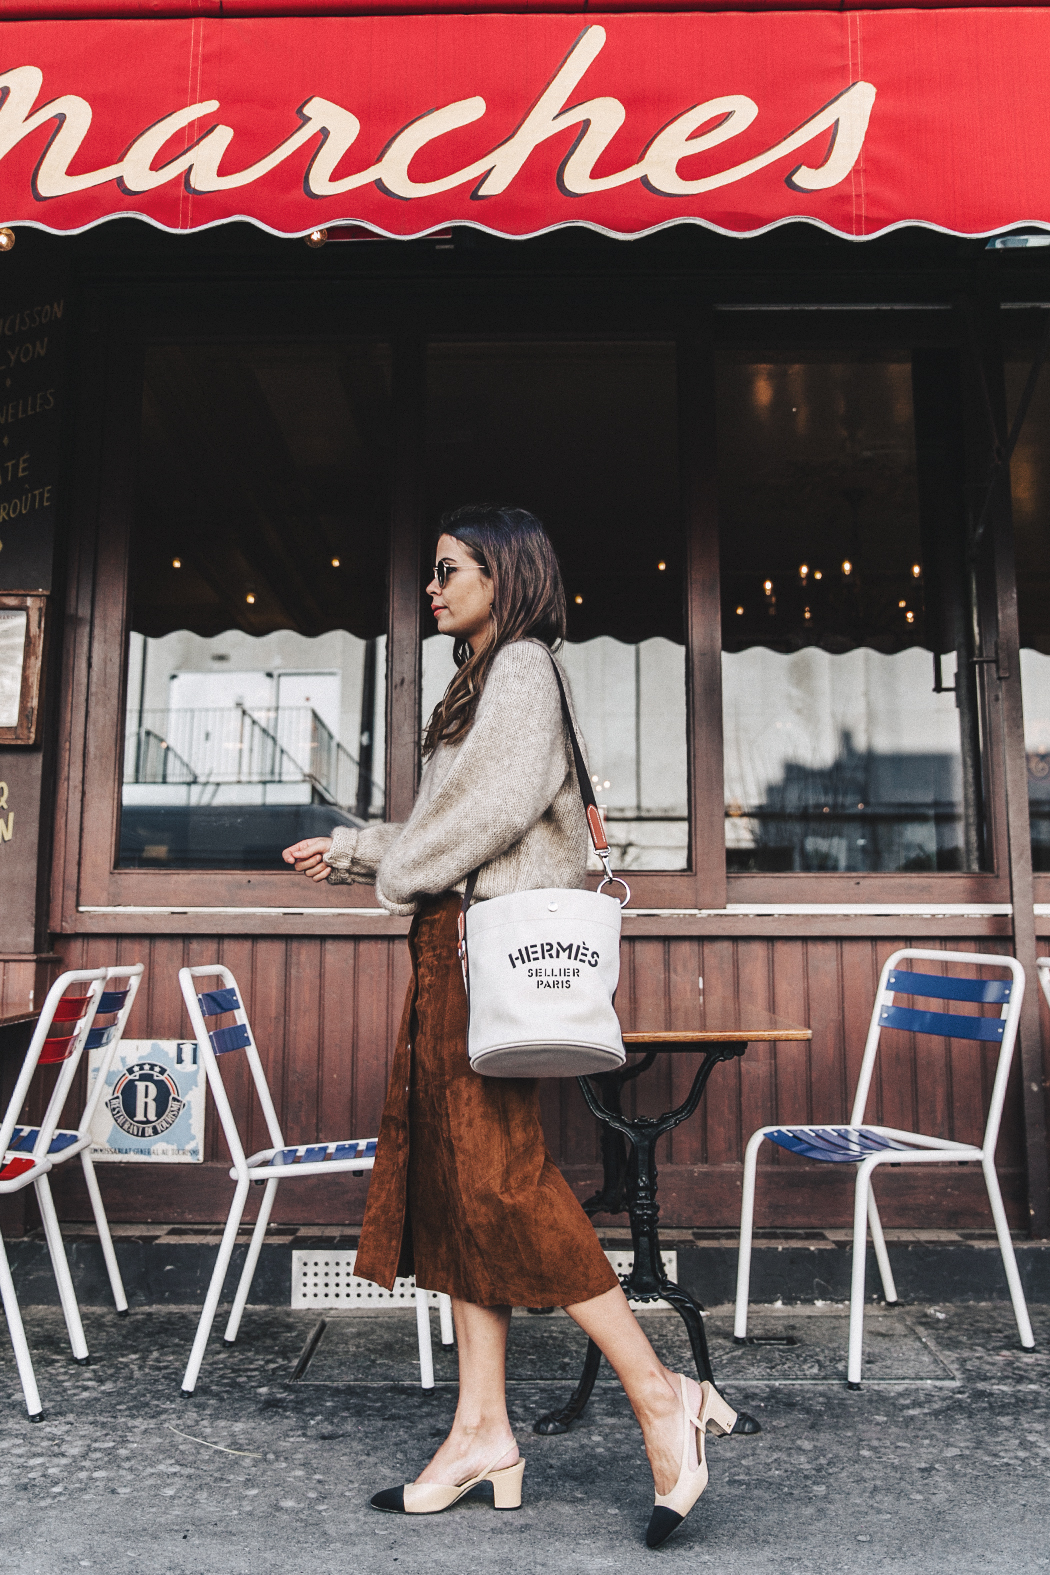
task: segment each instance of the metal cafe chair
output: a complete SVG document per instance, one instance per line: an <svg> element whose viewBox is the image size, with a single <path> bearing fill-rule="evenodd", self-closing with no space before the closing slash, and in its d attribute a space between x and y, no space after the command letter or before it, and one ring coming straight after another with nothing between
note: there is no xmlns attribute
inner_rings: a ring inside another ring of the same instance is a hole
<svg viewBox="0 0 1050 1575"><path fill-rule="evenodd" d="M996 955L901 949L886 961L880 979L848 1125L767 1126L752 1134L745 1153L734 1337L739 1344L746 1340L757 1155L765 1139L810 1160L857 1165L854 1208L852 1278L847 1375L849 1389L861 1387L867 1226L871 1235L887 1305L896 1304L897 1294L872 1185L873 1172L880 1165L981 1163L1022 1347L1032 1349L1034 1340L995 1167L994 1158L1025 986L1024 970L1014 958ZM944 1039L964 1039L1000 1045L986 1126L980 1146L863 1123L882 1031L887 1028ZM989 978L905 971L900 964L914 961L956 964L999 970L1000 978ZM998 1005L999 1017L896 1005L897 995L922 1000ZM1042 960L1050 972L1050 958Z"/></svg>
<svg viewBox="0 0 1050 1575"><path fill-rule="evenodd" d="M138 988L143 964L66 972L59 977L48 993L0 1129L0 1196L33 1185L74 1357L79 1364L88 1362L88 1350L48 1179L51 1170L79 1155L118 1314L126 1314L128 1305L89 1149L91 1123ZM0 1238L0 1290L30 1420L40 1421L43 1413L6 1254ZM58 1126L72 1083L85 1050L105 1047L106 1052L77 1129L65 1129ZM44 1114L38 1126L17 1124L38 1066L61 1066ZM125 988L109 988L123 979Z"/></svg>
<svg viewBox="0 0 1050 1575"><path fill-rule="evenodd" d="M235 1343L259 1258L279 1182L286 1179L329 1178L345 1174L361 1175L374 1167L377 1139L371 1138L286 1146L238 983L230 970L220 965L181 968L179 975L181 989L233 1164L230 1173L236 1187L182 1386L185 1397L194 1393L251 1184L266 1185L224 1335L226 1344ZM224 1086L217 1057L239 1051L244 1051L272 1146L247 1157ZM434 1387L432 1344L426 1293L418 1288L415 1300L422 1388ZM450 1311L443 1296L440 1305L443 1343L451 1343ZM221 981L221 987L199 991L198 980ZM222 1018L233 1019L222 1026L206 1026Z"/></svg>

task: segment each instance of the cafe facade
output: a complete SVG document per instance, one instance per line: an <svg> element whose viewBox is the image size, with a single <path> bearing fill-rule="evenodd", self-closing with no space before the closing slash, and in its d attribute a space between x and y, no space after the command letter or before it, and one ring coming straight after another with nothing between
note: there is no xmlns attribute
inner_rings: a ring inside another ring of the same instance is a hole
<svg viewBox="0 0 1050 1575"><path fill-rule="evenodd" d="M712 1078L698 1116L660 1141L659 1200L665 1225L720 1230L738 1219L744 1143L762 1123L846 1119L883 960L900 945L1016 955L1029 979L997 1161L1012 1226L1047 1232L1047 1025L1034 962L1050 946L1050 480L1050 142L1040 110L1050 36L1041 8L508 10L236 0L5 4L0 78L0 703L0 1018L31 1012L61 969L142 960L146 974L128 1033L140 1041L190 1038L177 970L220 961L239 978L289 1142L376 1133L408 976L407 920L386 914L369 886L312 886L281 864L280 849L301 837L409 813L419 776L421 727L453 670L423 594L442 511L478 499L531 507L549 527L565 572L570 628L564 653L616 867L630 883L617 1007L625 1029L685 1028L757 1010L812 1029L812 1039L755 1044ZM994 1045L887 1036L873 1099L881 1123L976 1142L992 1089ZM225 1218L231 1186L220 1126L209 1111L200 1163L100 1166L111 1220L195 1224ZM756 1222L778 1228L848 1225L853 1193L840 1168L764 1154ZM879 1175L885 1225L990 1230L981 1174L965 1165L932 1184L922 1166ZM582 1199L601 1179L598 1129L572 1079L543 1085L547 1144ZM368 1179L315 1193L286 1181L275 1218L288 1225L359 1222ZM665 1056L630 1093L640 1109L665 1109L689 1089L690 1057ZM91 1217L78 1170L54 1183L62 1220ZM247 1070L226 1063L227 1087L248 1108ZM21 1194L5 1205L7 1230L31 1226Z"/></svg>

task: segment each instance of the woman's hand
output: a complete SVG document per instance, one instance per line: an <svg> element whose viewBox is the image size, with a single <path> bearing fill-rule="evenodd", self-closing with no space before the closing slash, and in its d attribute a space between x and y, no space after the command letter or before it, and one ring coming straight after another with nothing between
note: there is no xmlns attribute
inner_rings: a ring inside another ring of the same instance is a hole
<svg viewBox="0 0 1050 1575"><path fill-rule="evenodd" d="M332 839L328 837L316 837L303 840L283 850L282 857L287 864L294 864L296 871L302 873L315 882L325 882L328 878L330 866L324 862L323 856L332 845Z"/></svg>

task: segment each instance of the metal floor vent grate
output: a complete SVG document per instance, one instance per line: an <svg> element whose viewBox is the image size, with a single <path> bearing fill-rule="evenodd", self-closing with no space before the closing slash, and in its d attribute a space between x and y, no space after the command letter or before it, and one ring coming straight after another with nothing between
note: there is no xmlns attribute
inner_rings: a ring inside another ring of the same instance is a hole
<svg viewBox="0 0 1050 1575"><path fill-rule="evenodd" d="M392 1292L354 1275L356 1250L293 1250L291 1309L323 1307L353 1310L389 1310L414 1306L416 1291L414 1278L397 1278ZM426 1292L429 1305L438 1307L438 1293Z"/></svg>
<svg viewBox="0 0 1050 1575"><path fill-rule="evenodd" d="M397 1278L392 1292L354 1275L356 1251L349 1249L327 1250L293 1250L291 1309L323 1307L351 1310L384 1310L411 1307L415 1302L416 1290L414 1278ZM633 1266L633 1251L606 1251L606 1256L617 1274L628 1274ZM665 1273L674 1281L677 1276L677 1252L665 1251L660 1253ZM632 1303L639 1311L667 1309L669 1304L661 1300L648 1303ZM438 1307L438 1293L429 1290L426 1297L430 1306Z"/></svg>
<svg viewBox="0 0 1050 1575"><path fill-rule="evenodd" d="M629 1250L612 1251L608 1250L605 1254L617 1275L625 1275L631 1272L634 1262L634 1252ZM661 1251L661 1259L664 1272L670 1280L677 1282L677 1251ZM637 1311L670 1310L671 1304L662 1299L650 1302L630 1301L629 1305Z"/></svg>

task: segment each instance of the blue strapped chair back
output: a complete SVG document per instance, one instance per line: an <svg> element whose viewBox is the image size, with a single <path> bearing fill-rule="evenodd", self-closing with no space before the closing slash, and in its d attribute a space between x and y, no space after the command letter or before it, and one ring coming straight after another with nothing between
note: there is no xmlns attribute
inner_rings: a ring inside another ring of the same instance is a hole
<svg viewBox="0 0 1050 1575"><path fill-rule="evenodd" d="M374 1167L376 1138L321 1141L289 1146L285 1141L237 980L227 967L218 965L180 969L180 986L232 1161L231 1179L237 1184L182 1385L184 1396L194 1392L251 1184L266 1185L224 1336L227 1345L236 1340L260 1254L279 1182L283 1179L360 1177ZM268 1148L247 1156L223 1080L219 1058L237 1052L245 1055L271 1143ZM425 1293L415 1298L423 1387L433 1387L433 1369L429 1321Z"/></svg>
<svg viewBox="0 0 1050 1575"><path fill-rule="evenodd" d="M766 1139L805 1160L856 1165L850 1329L847 1376L850 1388L860 1388L862 1354L866 1245L869 1226L886 1302L895 1305L897 1294L872 1185L874 1170L881 1165L979 1163L982 1170L1022 1346L1030 1349L1034 1342L994 1161L1025 985L1024 971L1014 958L996 955L903 949L888 958L880 978L849 1122L841 1125L792 1124L763 1127L751 1136L745 1155L735 1326L737 1342L746 1341L751 1253L758 1152ZM864 1122L883 1031L999 1046L986 1123L980 1145ZM1040 959L1040 977L1050 1002L1050 958ZM957 970L961 967L998 970L996 977L975 976ZM935 964L948 973L913 968L915 963Z"/></svg>
<svg viewBox="0 0 1050 1575"><path fill-rule="evenodd" d="M33 1185L75 1360L86 1363L88 1351L48 1179L53 1168L78 1156L80 1160L118 1313L127 1311L127 1302L90 1153L90 1124L137 992L142 964L69 971L60 976L48 992L13 1092L0 1126L0 1196ZM30 1419L39 1420L43 1413L3 1243L0 1238L0 1290ZM95 1083L77 1128L59 1128L59 1122L85 1051L104 1049ZM59 1070L42 1118L34 1125L19 1120L39 1066L58 1066Z"/></svg>

